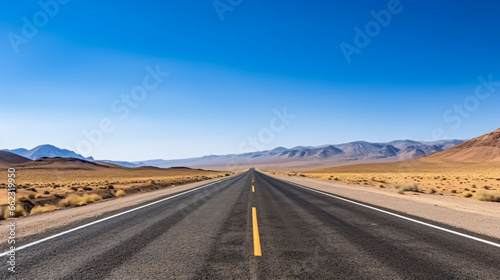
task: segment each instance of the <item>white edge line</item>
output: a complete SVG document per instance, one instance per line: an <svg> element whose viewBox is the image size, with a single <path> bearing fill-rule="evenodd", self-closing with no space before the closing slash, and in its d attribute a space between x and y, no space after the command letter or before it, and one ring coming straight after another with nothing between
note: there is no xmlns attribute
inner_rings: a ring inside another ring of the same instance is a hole
<svg viewBox="0 0 500 280"><path fill-rule="evenodd" d="M16 252L21 250L44 242L61 236L70 233L90 226L108 220L115 218L120 216L140 209L145 208L164 201L186 194L195 191L205 188L214 184L220 183L235 177L231 175L231 177L216 181L184 192L155 201L132 209L110 216L99 220L82 225L77 227L36 241L17 247L14 251ZM9 253L13 251L9 250L0 254L0 257L6 256Z"/></svg>
<svg viewBox="0 0 500 280"><path fill-rule="evenodd" d="M387 211L374 207L361 203L357 202L344 198L331 194L320 191L307 187L288 181L279 179L274 177L273 178L285 182L287 182L295 186L314 192L318 193L338 199L347 202L360 206L384 213L390 215L403 219L417 223L423 225L436 229L450 233L463 237L487 244L496 247L500 248L500 244L479 238L472 236L441 227L424 222L407 217L394 213Z"/></svg>

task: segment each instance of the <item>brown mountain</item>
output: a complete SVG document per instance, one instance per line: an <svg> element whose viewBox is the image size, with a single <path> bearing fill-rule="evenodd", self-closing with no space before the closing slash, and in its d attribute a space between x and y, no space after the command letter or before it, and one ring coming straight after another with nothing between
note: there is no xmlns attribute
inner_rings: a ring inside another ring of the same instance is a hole
<svg viewBox="0 0 500 280"><path fill-rule="evenodd" d="M20 156L10 152L4 151L0 151L0 165L10 165L26 163L31 161L30 159Z"/></svg>
<svg viewBox="0 0 500 280"><path fill-rule="evenodd" d="M462 143L444 151L433 154L427 157L427 159L438 160L443 160L461 162L500 162L500 129L497 130Z"/></svg>
<svg viewBox="0 0 500 280"><path fill-rule="evenodd" d="M123 168L123 167L107 163L101 163L93 162L81 159L71 158L63 158L59 157L51 158L44 157L39 159L32 161L27 162L17 165L18 168L27 169L55 169L78 170L93 170L112 167L119 168Z"/></svg>

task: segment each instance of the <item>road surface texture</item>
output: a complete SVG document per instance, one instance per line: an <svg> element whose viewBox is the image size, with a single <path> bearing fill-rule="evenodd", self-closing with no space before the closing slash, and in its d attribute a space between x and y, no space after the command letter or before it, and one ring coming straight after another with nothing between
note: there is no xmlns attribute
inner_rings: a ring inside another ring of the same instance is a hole
<svg viewBox="0 0 500 280"><path fill-rule="evenodd" d="M6 262L0 273L0 278L25 279L500 279L500 249L497 240L441 225L435 228L308 189L279 180L252 169L223 181L167 198L159 198L159 202L142 207L125 209L41 235L18 241L18 245L31 244L16 252L16 273L8 272ZM114 217L87 226L87 224L110 216ZM47 237L54 237L42 242L36 242ZM470 235L478 237L481 241L471 239ZM413 218L426 223L435 224L418 218ZM54 235L69 230L65 235ZM442 231L443 227L454 232Z"/></svg>

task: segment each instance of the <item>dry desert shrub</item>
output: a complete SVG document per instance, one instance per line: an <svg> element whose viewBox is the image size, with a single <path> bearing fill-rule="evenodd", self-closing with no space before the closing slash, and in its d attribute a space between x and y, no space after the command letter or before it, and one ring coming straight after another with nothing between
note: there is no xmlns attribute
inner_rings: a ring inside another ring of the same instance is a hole
<svg viewBox="0 0 500 280"><path fill-rule="evenodd" d="M73 194L68 196L68 197L63 199L59 202L60 206L66 206L64 207L71 206L82 206L102 199L103 198L96 194L85 194L81 196L76 194Z"/></svg>
<svg viewBox="0 0 500 280"><path fill-rule="evenodd" d="M5 208L4 213L4 219L12 218L15 217L26 216L26 214L27 214L25 210L20 204L16 204L15 208L16 209L12 211L7 207ZM13 214L15 215L11 215L11 211Z"/></svg>
<svg viewBox="0 0 500 280"><path fill-rule="evenodd" d="M121 197L126 195L125 191L121 189L117 191L116 190L115 196L117 197Z"/></svg>
<svg viewBox="0 0 500 280"><path fill-rule="evenodd" d="M477 193L478 200L485 201L496 202L500 202L500 192L492 192L482 191Z"/></svg>
<svg viewBox="0 0 500 280"><path fill-rule="evenodd" d="M419 189L417 184L413 184L413 185L400 186L396 186L396 189L399 189L398 193L400 194L404 194L404 192L408 191L415 192L419 192Z"/></svg>
<svg viewBox="0 0 500 280"><path fill-rule="evenodd" d="M36 206L32 209L30 214L33 215L33 214L49 212L56 210L58 207L55 205L47 204L42 206L38 205Z"/></svg>

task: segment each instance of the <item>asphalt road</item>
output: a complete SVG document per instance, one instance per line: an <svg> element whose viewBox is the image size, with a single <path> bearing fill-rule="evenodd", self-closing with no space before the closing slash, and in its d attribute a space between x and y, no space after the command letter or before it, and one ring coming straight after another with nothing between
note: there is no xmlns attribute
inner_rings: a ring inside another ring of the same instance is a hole
<svg viewBox="0 0 500 280"><path fill-rule="evenodd" d="M452 233L447 232L320 193L302 188L251 170L221 182L161 201L123 214L28 247L17 252L16 274L8 272L6 263L0 273L0 278L29 279L294 279L500 279L500 248ZM54 235L57 231L19 241L26 244ZM58 230L65 231L93 221L87 221ZM121 213L117 212L93 219L97 220ZM467 232L443 226L454 231L476 236ZM480 237L496 243L500 241L485 237ZM255 256L260 248L261 256Z"/></svg>

